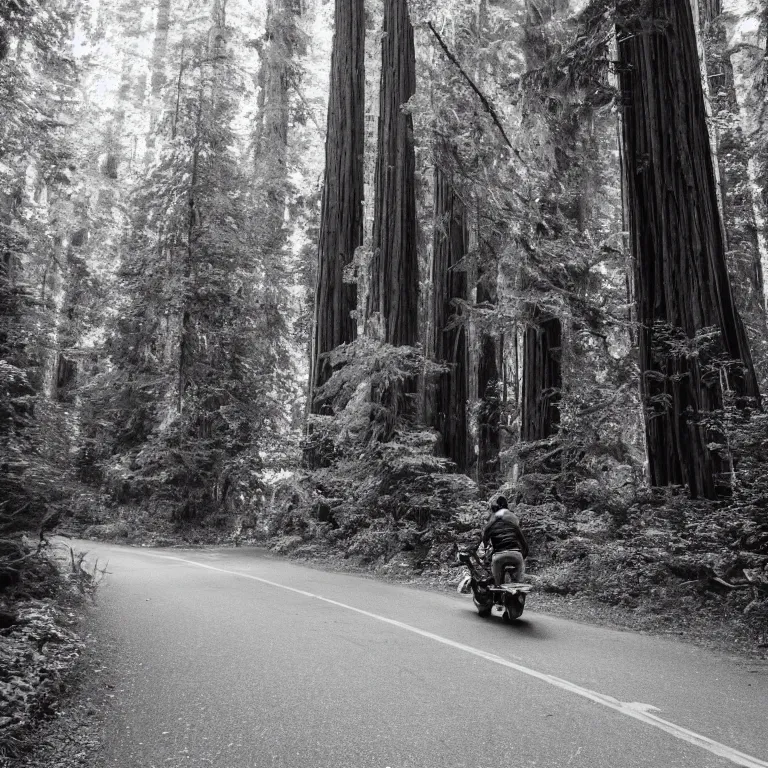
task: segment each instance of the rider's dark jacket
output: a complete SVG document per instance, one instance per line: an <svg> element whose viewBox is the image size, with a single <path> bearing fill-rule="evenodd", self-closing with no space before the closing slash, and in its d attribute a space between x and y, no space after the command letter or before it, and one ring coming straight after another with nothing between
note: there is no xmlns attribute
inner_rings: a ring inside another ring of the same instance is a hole
<svg viewBox="0 0 768 768"><path fill-rule="evenodd" d="M486 546L490 540L495 555L504 551L519 550L525 559L527 558L529 549L526 539L518 524L513 521L514 517L506 509L494 514L490 521L486 524L482 534L482 541Z"/></svg>

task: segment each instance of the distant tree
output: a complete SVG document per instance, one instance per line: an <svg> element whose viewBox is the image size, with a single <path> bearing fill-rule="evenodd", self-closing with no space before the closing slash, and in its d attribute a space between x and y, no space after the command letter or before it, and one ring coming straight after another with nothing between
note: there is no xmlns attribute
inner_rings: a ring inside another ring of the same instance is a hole
<svg viewBox="0 0 768 768"><path fill-rule="evenodd" d="M556 433L559 425L559 399L562 382L560 359L560 349L562 342L562 330L560 317L535 303L529 303L526 307L526 322L523 338L523 368L522 391L521 439L533 442L547 438ZM550 5L526 2L525 52L528 71L534 71L543 67L551 54L543 28L553 18L554 8ZM560 178L556 168L553 175ZM547 228L541 228L541 234L545 233Z"/></svg>
<svg viewBox="0 0 768 768"><path fill-rule="evenodd" d="M461 471L469 468L469 447L467 403L469 396L468 328L459 308L468 301L468 283L466 267L461 265L468 252L468 230L465 206L457 194L450 176L440 165L446 161L444 147L441 153L438 149L434 173L434 220L432 274L432 337L430 347L436 360L449 366L449 370L439 376L435 384L434 399L431 409L431 423L440 434L442 452L456 463Z"/></svg>
<svg viewBox="0 0 768 768"><path fill-rule="evenodd" d="M230 510L237 487L249 482L261 465L260 450L283 416L286 387L280 372L288 369L284 345L286 327L281 312L281 255L262 245L276 242L264 219L273 220L274 210L257 207L264 201L246 192L254 182L253 171L244 164L232 127L238 108L239 70L227 43L230 32L222 0L212 0L206 27L189 30L176 52L178 71L174 92L166 95L174 107L169 136L158 142L158 157L131 202L132 215L119 277L125 297L108 342L112 365L89 388L85 425L96 434L103 429L99 413L110 413L101 461L106 468L106 482L119 501L146 496L168 509L179 523L211 516Z"/></svg>
<svg viewBox="0 0 768 768"><path fill-rule="evenodd" d="M710 129L715 146L718 189L723 213L724 241L730 277L738 310L746 326L749 343L759 371L758 379L767 375L762 362L768 350L766 339L765 289L760 250L760 238L757 215L764 215L762 202L755 186L749 131L750 118L742 117L741 110L748 111L745 94L740 94L744 103L739 103L731 47L729 40L729 21L721 0L708 0L699 4L699 18L694 20L699 24L704 53L703 72L711 112ZM737 46L743 50L749 46Z"/></svg>
<svg viewBox="0 0 768 768"><path fill-rule="evenodd" d="M299 0L268 0L266 25L263 38L258 45L262 61L258 77L259 86L258 111L254 131L254 149L257 189L269 218L264 232L272 233L272 241L265 241L265 246L274 252L283 247L285 235L283 221L288 190L287 169L288 135L290 111L290 88L297 83L300 73L295 58L303 51L305 43L303 35L296 24L302 10Z"/></svg>
<svg viewBox="0 0 768 768"><path fill-rule="evenodd" d="M147 159L151 159L157 134L157 123L162 106L162 96L167 83L167 52L170 23L171 0L158 0L155 32L153 41L150 74L149 114L149 132L147 138Z"/></svg>
<svg viewBox="0 0 768 768"><path fill-rule="evenodd" d="M487 328L480 331L477 364L478 409L477 414L478 446L477 475L479 482L493 482L498 471L501 440L500 426L502 399L502 372L499 363L503 347L503 337ZM497 281L498 264L496 254L487 246L480 248L481 256L479 261L476 297L478 306L492 308L497 304L499 297Z"/></svg>
<svg viewBox="0 0 768 768"><path fill-rule="evenodd" d="M67 287L62 235L73 223L71 207L60 204L71 197L80 180L70 130L75 120L79 70L71 58L70 43L75 21L73 9L67 2L45 9L37 3L1 3L0 8L0 539L0 592L10 585L29 564L19 533L36 529L51 506L61 502L67 489L68 439L72 429L60 404L52 401L58 376L69 381L73 366L72 355L59 356L60 345L69 343L57 335L66 301L58 305ZM47 286L55 284L57 291L55 300Z"/></svg>

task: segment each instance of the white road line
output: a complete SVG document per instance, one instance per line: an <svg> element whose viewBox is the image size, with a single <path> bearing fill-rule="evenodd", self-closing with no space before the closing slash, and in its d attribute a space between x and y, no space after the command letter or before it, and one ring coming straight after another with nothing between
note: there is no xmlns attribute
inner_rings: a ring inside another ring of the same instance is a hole
<svg viewBox="0 0 768 768"><path fill-rule="evenodd" d="M744 768L768 768L768 762L746 754L652 714L647 705L622 702L613 697L596 692L565 680L521 665L496 655L415 627L411 625L333 600L310 592L281 584L253 575L220 568L179 557L143 552L149 556L182 562L202 568L248 579L314 599L357 613L484 659L490 662L509 668L602 705L634 719L657 728L681 740L706 750Z"/></svg>

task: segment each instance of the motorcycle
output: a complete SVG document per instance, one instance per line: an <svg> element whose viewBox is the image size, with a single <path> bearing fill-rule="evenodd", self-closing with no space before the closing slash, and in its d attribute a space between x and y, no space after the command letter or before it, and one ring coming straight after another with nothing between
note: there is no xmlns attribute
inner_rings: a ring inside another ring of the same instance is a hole
<svg viewBox="0 0 768 768"><path fill-rule="evenodd" d="M472 594L474 603L479 615L484 618L494 615L501 616L503 621L508 622L514 621L522 615L527 594L531 592L531 585L512 582L513 567L505 568L505 583L497 587L492 576L489 555L482 561L473 560L471 552L460 551L458 555L458 564L466 567L469 572L462 578L457 587L459 594Z"/></svg>

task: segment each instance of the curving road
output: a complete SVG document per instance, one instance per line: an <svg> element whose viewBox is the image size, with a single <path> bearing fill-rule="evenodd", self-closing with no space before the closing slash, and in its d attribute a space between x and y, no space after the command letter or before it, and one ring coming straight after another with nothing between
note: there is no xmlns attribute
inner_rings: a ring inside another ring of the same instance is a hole
<svg viewBox="0 0 768 768"><path fill-rule="evenodd" d="M501 766L552 768L723 768L734 765L768 768L768 664L730 658L678 642L580 624L529 611L515 626L478 618L468 597L412 589L345 574L324 572L276 559L256 550L152 550L74 542L109 568L101 588L93 626L95 635L118 650L106 748L101 763L105 768L486 768Z"/></svg>

